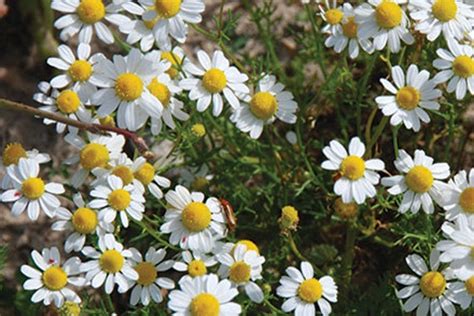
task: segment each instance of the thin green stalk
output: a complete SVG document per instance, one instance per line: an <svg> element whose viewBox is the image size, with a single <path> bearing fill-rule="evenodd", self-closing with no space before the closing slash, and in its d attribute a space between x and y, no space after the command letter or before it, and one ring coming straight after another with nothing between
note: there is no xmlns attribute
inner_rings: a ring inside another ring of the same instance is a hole
<svg viewBox="0 0 474 316"><path fill-rule="evenodd" d="M355 243L357 236L357 231L356 226L351 222L347 222L347 232L344 253L342 259L342 273L341 277L342 283L342 292L344 298L345 296L345 301L347 300L352 276L352 269L354 254L355 247Z"/></svg>
<svg viewBox="0 0 474 316"><path fill-rule="evenodd" d="M305 10L311 24L311 28L312 34L314 38L314 42L316 43L316 47L317 61L319 65L324 77L323 79L327 78L327 71L323 61L325 60L323 54L323 50L321 46L321 41L320 34L318 30L319 29L316 23L316 21L314 17L315 13L312 10L312 6L311 6L307 4L305 6Z"/></svg>
<svg viewBox="0 0 474 316"><path fill-rule="evenodd" d="M394 151L395 157L398 157L399 150L398 139L398 132L401 125L397 126L392 127L392 135Z"/></svg>
<svg viewBox="0 0 474 316"><path fill-rule="evenodd" d="M282 310L276 307L269 301L267 297L265 297L264 300L265 305L271 309L273 313L276 313L278 315L285 314L281 311Z"/></svg>
<svg viewBox="0 0 474 316"><path fill-rule="evenodd" d="M372 155L372 148L376 143L381 135L385 127L389 120L389 117L384 115L376 129L374 134L367 146L367 150L366 155L367 157L371 157Z"/></svg>
<svg viewBox="0 0 474 316"><path fill-rule="evenodd" d="M157 231L150 227L142 221L133 220L134 222L135 223L148 233L151 236L161 243L164 247L172 249L179 252L180 248L170 244L170 243L163 239L159 233Z"/></svg>
<svg viewBox="0 0 474 316"><path fill-rule="evenodd" d="M104 295L102 295L104 299L106 307L109 313L111 314L115 313L115 309L111 298L109 294L105 293L105 290L103 294Z"/></svg>

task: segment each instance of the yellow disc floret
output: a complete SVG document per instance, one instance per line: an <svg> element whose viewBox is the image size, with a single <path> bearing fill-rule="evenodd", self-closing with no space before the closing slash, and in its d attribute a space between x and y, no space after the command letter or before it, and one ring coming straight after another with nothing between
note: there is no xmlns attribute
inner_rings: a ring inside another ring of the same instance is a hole
<svg viewBox="0 0 474 316"><path fill-rule="evenodd" d="M139 276L137 283L143 286L147 286L152 284L153 283L154 283L157 278L157 271L155 267L152 263L148 262L141 262L134 267Z"/></svg>
<svg viewBox="0 0 474 316"><path fill-rule="evenodd" d="M474 75L474 61L472 57L465 55L461 55L457 57L453 61L452 65L452 69L455 74L460 77L464 78L468 78Z"/></svg>
<svg viewBox="0 0 474 316"><path fill-rule="evenodd" d="M91 170L98 167L105 167L109 161L109 154L108 150L105 145L100 144L96 143L91 143L83 147L80 153L80 163L82 167L88 170Z"/></svg>
<svg viewBox="0 0 474 316"><path fill-rule="evenodd" d="M197 191L202 191L206 189L209 184L209 180L208 180L204 177L196 177L192 183L191 184L191 189Z"/></svg>
<svg viewBox="0 0 474 316"><path fill-rule="evenodd" d="M358 205L354 202L348 203L344 203L341 198L337 198L334 204L334 206L336 213L343 219L347 219L345 220L351 219L357 216L358 210Z"/></svg>
<svg viewBox="0 0 474 316"><path fill-rule="evenodd" d="M207 71L204 75L202 79L202 84L205 89L212 94L219 93L225 88L227 84L227 80L226 76L222 70L215 68L211 68L211 69Z"/></svg>
<svg viewBox="0 0 474 316"><path fill-rule="evenodd" d="M125 185L132 183L132 182L134 179L134 174L130 168L124 165L118 165L112 170L112 174L120 178L122 178L121 179Z"/></svg>
<svg viewBox="0 0 474 316"><path fill-rule="evenodd" d="M99 260L99 264L102 270L107 273L115 273L119 272L122 268L124 263L124 258L120 252L114 249L110 249L112 250L107 250L101 255Z"/></svg>
<svg viewBox="0 0 474 316"><path fill-rule="evenodd" d="M131 196L129 192L123 189L119 189L112 191L108 196L108 202L111 207L117 211L122 211L124 210L130 205L131 201Z"/></svg>
<svg viewBox="0 0 474 316"><path fill-rule="evenodd" d="M234 253L235 248L239 245L245 245L248 252L249 251L255 251L258 255L259 253L259 249L257 245L253 242L251 240L247 240L243 239L245 240L240 240L236 243L231 252L232 256Z"/></svg>
<svg viewBox="0 0 474 316"><path fill-rule="evenodd" d="M187 270L189 275L193 277L198 277L207 274L207 268L202 260L194 259L196 260L192 260L188 265L188 269Z"/></svg>
<svg viewBox="0 0 474 316"><path fill-rule="evenodd" d="M160 82L155 78L150 82L149 86L148 84L148 89L152 95L154 95L161 103L164 107L168 107L171 97L171 93L168 87L164 84Z"/></svg>
<svg viewBox="0 0 474 316"><path fill-rule="evenodd" d="M130 102L135 100L141 96L143 89L143 83L141 79L136 74L130 73L123 73L117 77L115 84L115 88L116 94L121 100L128 101Z"/></svg>
<svg viewBox="0 0 474 316"><path fill-rule="evenodd" d="M44 194L45 190L45 185L42 179L40 178L34 177L30 177L22 182L22 185L21 190L24 196L30 200L35 200L39 198Z"/></svg>
<svg viewBox="0 0 474 316"><path fill-rule="evenodd" d="M338 9L334 8L335 9L329 9L325 14L325 18L327 22L328 23L332 25L336 25L340 23L342 20L344 15L342 11Z"/></svg>
<svg viewBox="0 0 474 316"><path fill-rule="evenodd" d="M75 230L76 231L82 234L90 234L94 232L98 224L98 218L96 212L88 208L78 208L74 213L71 219L72 224Z"/></svg>
<svg viewBox="0 0 474 316"><path fill-rule="evenodd" d="M80 316L81 312L81 308L79 304L71 301L66 301L59 311L59 316Z"/></svg>
<svg viewBox="0 0 474 316"><path fill-rule="evenodd" d="M218 299L214 295L206 293L202 293L193 298L190 304L190 311L192 316L219 316L220 305Z"/></svg>
<svg viewBox="0 0 474 316"><path fill-rule="evenodd" d="M115 121L113 117L109 115L107 116L106 116L99 118L99 123L104 126L111 127L115 127Z"/></svg>
<svg viewBox="0 0 474 316"><path fill-rule="evenodd" d="M455 0L436 0L432 6L432 12L435 17L442 22L447 22L455 18L457 13L458 8L456 3Z"/></svg>
<svg viewBox="0 0 474 316"><path fill-rule="evenodd" d="M470 213L474 213L474 187L467 187L469 188L464 189L459 198L459 204L463 210L464 211Z"/></svg>
<svg viewBox="0 0 474 316"><path fill-rule="evenodd" d="M204 125L199 123L197 123L192 126L191 130L194 135L201 138L201 137L205 136L206 132L206 129Z"/></svg>
<svg viewBox="0 0 474 316"><path fill-rule="evenodd" d="M299 222L299 215L297 210L292 206L287 205L289 206L284 206L281 211L281 216L279 220L282 229L289 230L295 230Z"/></svg>
<svg viewBox="0 0 474 316"><path fill-rule="evenodd" d="M308 303L314 303L318 301L322 296L323 290L321 283L316 279L312 278L304 281L299 285L297 292L300 299Z"/></svg>
<svg viewBox="0 0 474 316"><path fill-rule="evenodd" d="M166 51L167 52L162 52L161 57L162 60L165 60L170 62L172 66L167 70L167 74L173 79L174 79L178 76L179 72L177 67L182 64L182 59L176 54L172 52Z"/></svg>
<svg viewBox="0 0 474 316"><path fill-rule="evenodd" d="M160 16L164 18L171 18L175 16L179 13L181 6L181 0L156 0L155 3L155 8L159 16Z"/></svg>
<svg viewBox="0 0 474 316"><path fill-rule="evenodd" d="M153 181L155 174L155 169L152 164L151 164L147 162L143 164L143 166L138 169L134 174L135 178L137 178L143 185L147 185L151 183Z"/></svg>
<svg viewBox="0 0 474 316"><path fill-rule="evenodd" d="M105 15L105 7L102 0L82 0L76 10L76 12L82 22L86 24L93 24L103 19Z"/></svg>
<svg viewBox="0 0 474 316"><path fill-rule="evenodd" d="M346 157L341 163L340 167L340 171L341 175L349 179L354 181L359 179L363 177L365 172L365 161L361 158L357 156L353 155Z"/></svg>
<svg viewBox="0 0 474 316"><path fill-rule="evenodd" d="M466 291L472 296L474 296L474 276L471 276L470 278L465 281L465 283Z"/></svg>
<svg viewBox="0 0 474 316"><path fill-rule="evenodd" d="M2 155L2 159L4 166L8 166L13 164L17 165L21 157L22 158L26 158L27 156L26 150L24 148L20 143L11 143L7 145L6 146Z"/></svg>
<svg viewBox="0 0 474 316"><path fill-rule="evenodd" d="M278 102L274 95L268 92L257 92L252 98L250 102L250 111L258 118L264 120L268 120L277 112L278 108Z"/></svg>
<svg viewBox="0 0 474 316"><path fill-rule="evenodd" d="M92 66L88 61L82 60L77 60L68 68L68 73L72 80L76 82L82 82L86 81L91 77L93 70Z"/></svg>
<svg viewBox="0 0 474 316"><path fill-rule="evenodd" d="M427 168L421 165L417 165L410 169L405 177L405 181L409 189L417 193L424 193L430 190L434 180L432 172Z"/></svg>
<svg viewBox="0 0 474 316"><path fill-rule="evenodd" d="M235 283L245 283L249 281L250 280L250 276L251 268L248 264L242 261L236 261L229 269L229 279Z"/></svg>
<svg viewBox="0 0 474 316"><path fill-rule="evenodd" d="M399 89L396 95L396 99L399 107L405 110L411 110L415 109L418 105L420 100L420 92L416 89L410 86L406 86L400 89Z"/></svg>
<svg viewBox="0 0 474 316"><path fill-rule="evenodd" d="M44 286L48 289L52 291L58 291L64 288L67 284L67 275L61 267L57 266L52 266L48 268L48 269L44 271L42 275L42 279Z"/></svg>
<svg viewBox="0 0 474 316"><path fill-rule="evenodd" d="M80 105L80 99L77 93L71 90L64 90L57 96L56 103L58 108L62 113L67 114L75 113L78 109Z"/></svg>
<svg viewBox="0 0 474 316"><path fill-rule="evenodd" d="M203 230L208 227L211 221L211 212L208 207L204 203L200 202L191 202L184 208L182 213L181 218L183 224L189 231L194 232L198 232Z"/></svg>
<svg viewBox="0 0 474 316"><path fill-rule="evenodd" d="M435 271L431 271L424 274L420 280L420 287L422 292L425 296L430 298L434 298L438 297L444 293L446 286L446 281L444 277L440 272Z"/></svg>
<svg viewBox="0 0 474 316"><path fill-rule="evenodd" d="M357 38L358 26L356 22L355 21L355 17L350 17L346 20L348 21L342 24L342 26L343 34L347 37L351 39Z"/></svg>
<svg viewBox="0 0 474 316"><path fill-rule="evenodd" d="M387 29L391 29L401 24L402 18L402 10L400 6L396 2L388 0L384 0L376 7L375 12L375 16L377 24L381 27Z"/></svg>

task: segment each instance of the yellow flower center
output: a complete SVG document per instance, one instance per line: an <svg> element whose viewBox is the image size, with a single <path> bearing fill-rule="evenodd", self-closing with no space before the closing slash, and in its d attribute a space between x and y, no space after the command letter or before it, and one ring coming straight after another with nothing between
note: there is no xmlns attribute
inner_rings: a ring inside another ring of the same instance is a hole
<svg viewBox="0 0 474 316"><path fill-rule="evenodd" d="M21 157L22 158L26 158L27 154L23 146L19 143L9 143L5 148L3 152L2 159L4 166L8 166L12 164L17 165Z"/></svg>
<svg viewBox="0 0 474 316"><path fill-rule="evenodd" d="M86 24L93 24L103 19L105 15L105 7L102 0L81 0L81 2L77 8L76 12L82 22Z"/></svg>
<svg viewBox="0 0 474 316"><path fill-rule="evenodd" d="M474 62L473 58L466 55L463 55L456 57L452 64L452 68L454 73L458 76L463 78L467 78L472 76L473 74L474 76Z"/></svg>
<svg viewBox="0 0 474 316"><path fill-rule="evenodd" d="M160 16L159 15L154 18L155 19L149 20L143 20L144 24L148 29L152 30L160 18Z"/></svg>
<svg viewBox="0 0 474 316"><path fill-rule="evenodd" d="M45 190L45 185L42 179L40 178L34 177L30 177L22 182L22 188L21 188L23 195L27 197L30 200L35 200L39 198L44 194Z"/></svg>
<svg viewBox="0 0 474 316"><path fill-rule="evenodd" d="M75 92L71 90L63 90L58 96L56 100L57 106L60 111L65 114L69 114L73 113L77 111L80 105L80 101L79 97L76 92Z"/></svg>
<svg viewBox="0 0 474 316"><path fill-rule="evenodd" d="M97 167L105 167L109 161L109 154L108 150L105 145L95 143L91 143L83 147L80 153L80 163L82 167L88 170L91 170Z"/></svg>
<svg viewBox="0 0 474 316"><path fill-rule="evenodd" d="M67 275L61 267L56 266L52 266L42 273L42 280L45 287L50 290L53 291L58 291L64 288L67 284Z"/></svg>
<svg viewBox="0 0 474 316"><path fill-rule="evenodd" d="M139 276L137 283L143 286L148 286L155 282L157 278L157 271L155 267L152 263L146 262L141 262L134 267Z"/></svg>
<svg viewBox="0 0 474 316"><path fill-rule="evenodd" d="M204 203L200 202L190 202L184 209L182 213L182 223L189 231L194 232L198 232L203 230L208 227L211 221L211 213L208 207Z"/></svg>
<svg viewBox="0 0 474 316"><path fill-rule="evenodd" d="M73 226L76 231L82 234L89 234L93 233L97 226L98 222L98 218L96 212L88 208L78 208L74 213L71 220Z"/></svg>
<svg viewBox="0 0 474 316"><path fill-rule="evenodd" d="M271 118L277 111L278 107L278 102L276 98L271 93L267 92L257 92L252 98L250 102L250 111L258 118L263 120L267 120Z"/></svg>
<svg viewBox="0 0 474 316"><path fill-rule="evenodd" d="M472 296L474 296L474 276L472 276L467 280L465 282L465 286L468 293Z"/></svg>
<svg viewBox="0 0 474 316"><path fill-rule="evenodd" d="M375 10L375 16L377 24L381 27L387 29L391 29L401 24L402 18L402 9L398 4L394 2L389 0L385 0L378 5Z"/></svg>
<svg viewBox="0 0 474 316"><path fill-rule="evenodd" d="M209 92L215 94L215 93L219 93L225 88L227 83L227 79L223 71L219 69L215 68L212 68L205 73L202 80L203 87Z"/></svg>
<svg viewBox="0 0 474 316"><path fill-rule="evenodd" d="M419 165L411 168L405 177L405 181L410 190L417 193L424 193L430 190L434 179L431 171L427 168L423 166Z"/></svg>
<svg viewBox="0 0 474 316"><path fill-rule="evenodd" d="M141 79L137 75L130 73L123 73L117 77L115 84L115 88L116 94L121 100L128 101L133 101L140 97L142 93L143 89L143 83Z"/></svg>
<svg viewBox="0 0 474 316"><path fill-rule="evenodd" d="M351 155L351 156L346 157L341 163L340 170L341 175L351 180L357 180L363 177L365 172L365 161L361 158L360 157Z"/></svg>
<svg viewBox="0 0 474 316"><path fill-rule="evenodd" d="M342 20L344 15L342 11L338 9L334 8L329 10L325 13L325 18L327 22L328 23L332 25L336 25L340 23Z"/></svg>
<svg viewBox="0 0 474 316"><path fill-rule="evenodd" d="M104 126L113 127L115 127L115 121L113 117L109 115L104 117L103 117L99 119L100 124Z"/></svg>
<svg viewBox="0 0 474 316"><path fill-rule="evenodd" d="M315 303L322 297L323 289L321 284L317 279L314 278L303 281L299 286L297 292L300 299L308 303Z"/></svg>
<svg viewBox="0 0 474 316"><path fill-rule="evenodd" d="M196 191L203 191L209 185L209 181L204 177L196 177L192 183L191 184L191 188Z"/></svg>
<svg viewBox="0 0 474 316"><path fill-rule="evenodd" d="M444 293L446 286L446 281L444 277L440 272L435 271L426 272L422 277L420 281L420 287L422 292L425 296L430 298L434 298L438 297Z"/></svg>
<svg viewBox="0 0 474 316"><path fill-rule="evenodd" d="M447 22L455 18L458 10L455 0L436 0L432 6L432 10L433 14L436 18L442 22Z"/></svg>
<svg viewBox="0 0 474 316"><path fill-rule="evenodd" d="M239 245L245 245L248 252L249 251L255 251L258 255L259 253L259 249L257 245L253 242L249 240L241 240L236 243L231 252L233 256L235 248Z"/></svg>
<svg viewBox="0 0 474 316"><path fill-rule="evenodd" d="M182 63L182 59L177 55L172 52L162 52L161 59L169 61L172 65L167 71L168 75L173 79L174 79L178 76L179 72L178 67Z"/></svg>
<svg viewBox="0 0 474 316"><path fill-rule="evenodd" d="M154 179L155 171L154 166L147 162L143 164L143 166L134 173L135 178L137 178L143 185L147 185L151 183Z"/></svg>
<svg viewBox="0 0 474 316"><path fill-rule="evenodd" d="M398 90L396 95L396 99L398 104L400 108L407 110L411 110L415 109L418 105L420 100L420 94L418 90L410 86L406 86Z"/></svg>
<svg viewBox="0 0 474 316"><path fill-rule="evenodd" d="M355 17L349 17L347 20L347 22L342 24L342 26L343 34L347 37L353 39L353 38L357 38L358 25L357 24L355 21Z"/></svg>
<svg viewBox="0 0 474 316"><path fill-rule="evenodd" d="M206 132L205 126L203 124L197 123L192 126L191 130L194 135L200 138L204 136L205 136Z"/></svg>
<svg viewBox="0 0 474 316"><path fill-rule="evenodd" d="M83 60L77 60L69 67L68 72L73 81L77 81L82 82L86 81L91 77L93 69L91 64L87 61Z"/></svg>
<svg viewBox="0 0 474 316"><path fill-rule="evenodd" d="M113 169L112 174L120 178L122 178L121 179L125 185L132 183L132 182L134 179L134 174L130 168L124 165L119 165Z"/></svg>
<svg viewBox="0 0 474 316"><path fill-rule="evenodd" d="M164 84L160 82L155 78L150 82L149 86L148 84L148 89L152 95L153 95L161 102L164 107L168 107L171 97L171 93L168 87Z"/></svg>
<svg viewBox="0 0 474 316"><path fill-rule="evenodd" d="M337 214L343 219L349 219L353 218L357 216L358 209L358 205L354 202L348 203L344 203L341 198L337 198L335 202L334 207Z"/></svg>
<svg viewBox="0 0 474 316"><path fill-rule="evenodd" d="M190 311L192 316L219 316L220 305L218 299L214 295L206 293L201 293L192 299L190 306Z"/></svg>
<svg viewBox="0 0 474 316"><path fill-rule="evenodd" d="M118 250L110 249L112 250L107 250L100 256L99 263L102 270L107 273L115 273L119 272L122 268L124 263L124 258Z"/></svg>
<svg viewBox="0 0 474 316"><path fill-rule="evenodd" d="M77 303L70 301L66 301L59 311L59 316L80 316L81 310L81 308L78 303Z"/></svg>
<svg viewBox="0 0 474 316"><path fill-rule="evenodd" d="M286 206L282 208L282 211L280 219L280 220L282 227L288 229L295 229L298 224L299 220L299 218L298 211L292 206Z"/></svg>
<svg viewBox="0 0 474 316"><path fill-rule="evenodd" d="M200 260L194 259L196 260L192 260L188 265L188 274L193 277L198 277L207 274L207 268L202 260Z"/></svg>
<svg viewBox="0 0 474 316"><path fill-rule="evenodd" d="M159 16L169 19L175 16L179 13L181 6L181 0L156 0L155 3L155 8Z"/></svg>
<svg viewBox="0 0 474 316"><path fill-rule="evenodd" d="M250 279L250 275L251 267L246 263L242 261L237 261L239 262L236 262L230 267L229 272L229 279L235 283L244 283L249 281Z"/></svg>
<svg viewBox="0 0 474 316"><path fill-rule="evenodd" d="M463 210L464 211L470 213L474 213L474 187L470 187L463 190L464 191L460 194L459 203L459 204Z"/></svg>
<svg viewBox="0 0 474 316"><path fill-rule="evenodd" d="M131 201L131 196L129 192L123 189L119 189L112 191L108 196L108 202L111 207L117 211L122 211L124 210L130 205Z"/></svg>

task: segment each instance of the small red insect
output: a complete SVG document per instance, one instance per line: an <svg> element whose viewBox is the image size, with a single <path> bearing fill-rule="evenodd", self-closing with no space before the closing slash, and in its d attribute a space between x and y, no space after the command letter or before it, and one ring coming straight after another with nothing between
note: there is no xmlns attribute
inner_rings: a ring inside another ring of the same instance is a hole
<svg viewBox="0 0 474 316"><path fill-rule="evenodd" d="M234 232L236 228L237 224L237 219L235 215L234 210L230 202L222 198L219 199L219 200L221 204L222 212L223 212L226 219L227 227L230 232Z"/></svg>

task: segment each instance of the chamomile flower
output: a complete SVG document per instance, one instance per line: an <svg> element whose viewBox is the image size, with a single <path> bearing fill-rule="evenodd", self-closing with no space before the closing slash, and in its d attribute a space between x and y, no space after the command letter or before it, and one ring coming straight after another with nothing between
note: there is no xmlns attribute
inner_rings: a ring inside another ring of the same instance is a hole
<svg viewBox="0 0 474 316"><path fill-rule="evenodd" d="M185 58L186 57L182 48L177 46L172 49L163 49L160 56L161 60L170 62L171 66L166 72L172 80L176 80L184 78L184 69L183 69L186 64L190 63L189 59Z"/></svg>
<svg viewBox="0 0 474 316"><path fill-rule="evenodd" d="M448 182L451 188L451 194L443 194L443 207L446 211L446 220L454 220L459 214L463 214L471 218L474 213L474 168L470 168L469 175L463 170L456 174L453 179Z"/></svg>
<svg viewBox="0 0 474 316"><path fill-rule="evenodd" d="M451 283L450 290L454 294L455 298L455 303L458 303L464 311L465 310L474 304L474 275L471 275L470 277Z"/></svg>
<svg viewBox="0 0 474 316"><path fill-rule="evenodd" d="M30 150L26 150L21 143L13 142L6 145L2 153L2 159L0 159L0 168L9 168L7 167L18 165L20 159L23 158L35 161L39 164L48 163L51 159L48 154L40 153L36 149ZM1 180L0 184L0 188L5 190L12 188L12 182L10 177L7 171Z"/></svg>
<svg viewBox="0 0 474 316"><path fill-rule="evenodd" d="M472 30L471 21L474 17L474 12L471 6L463 3L457 0L410 0L410 15L416 22L415 30L427 35L427 38L430 42L436 40L442 32L444 37L447 41L454 39L460 40L464 38L465 34Z"/></svg>
<svg viewBox="0 0 474 316"><path fill-rule="evenodd" d="M388 192L392 195L398 195L403 193L403 199L399 207L398 211L404 213L410 210L414 213L417 213L421 207L425 213L430 214L434 212L434 205L432 199L436 201L440 201L441 192L447 188L447 184L440 181L449 177L450 171L448 163L433 163L433 158L427 156L423 150L415 150L414 160L405 150L400 150L398 158L394 162L396 169L403 175L398 175L382 178L382 185L389 187Z"/></svg>
<svg viewBox="0 0 474 316"><path fill-rule="evenodd" d="M103 184L98 185L91 191L90 195L95 198L89 204L91 208L99 209L99 220L103 220L107 223L112 223L115 219L117 215L120 215L121 224L125 227L128 227L129 223L128 216L137 221L141 221L143 217L145 199L144 199L142 191L137 189L131 184L125 185L122 180L122 179L114 175L107 176L107 182Z"/></svg>
<svg viewBox="0 0 474 316"><path fill-rule="evenodd" d="M141 182L141 184L147 188L153 196L160 200L163 196L163 192L160 188L169 188L172 182L168 178L161 176L157 173L155 168L151 163L145 162L141 167L134 171L134 177Z"/></svg>
<svg viewBox="0 0 474 316"><path fill-rule="evenodd" d="M448 276L445 271L438 271L440 263L438 251L433 250L430 255L430 268L429 270L423 258L416 254L413 254L406 257L406 261L410 269L417 275L405 274L397 275L395 279L398 283L406 286L397 292L398 299L407 299L403 305L403 310L408 313L416 309L416 315L425 316L429 313L432 315L442 315L443 311L449 315L455 315L456 311L453 302L456 302L450 289L451 284L449 283Z"/></svg>
<svg viewBox="0 0 474 316"><path fill-rule="evenodd" d="M130 259L130 262L133 268L138 274L138 279L131 281L131 287L134 287L131 293L130 300L130 304L137 305L139 301L145 306L150 303L150 299L157 303L163 302L163 297L161 293L161 288L169 290L175 287L174 281L169 278L160 276L161 273L167 271L173 267L174 261L170 260L163 261L166 255L166 251L163 249L157 249L150 247L145 255L145 261L140 252L134 248L130 248L132 255Z"/></svg>
<svg viewBox="0 0 474 316"><path fill-rule="evenodd" d="M94 67L98 61L105 57L100 52L91 56L91 49L90 45L84 43L80 43L77 49L77 59L70 47L66 45L60 45L58 48L59 57L52 57L48 58L47 63L51 66L64 72L64 73L53 78L50 83L53 88L62 89L68 86L78 93L79 97L87 103L89 103L89 99L97 90L93 83L94 81Z"/></svg>
<svg viewBox="0 0 474 316"><path fill-rule="evenodd" d="M124 185L133 185L136 190L144 192L144 188L140 181L136 179L134 173L142 167L147 160L143 157L139 157L133 161L124 153L119 153L121 154L117 158L110 161L105 168L95 168L92 172L96 178L95 180L91 182L91 186L103 185L107 185L107 178L112 175L119 177L122 181Z"/></svg>
<svg viewBox="0 0 474 316"><path fill-rule="evenodd" d="M183 315L204 316L208 315L219 316L235 316L241 313L241 306L231 300L238 295L238 290L233 288L229 280L219 280L216 274L210 274L205 276L193 278L188 277L184 277L179 281L180 289L174 290L169 294L168 306L174 313L174 315Z"/></svg>
<svg viewBox="0 0 474 316"><path fill-rule="evenodd" d="M236 67L232 66L221 51L215 51L211 59L207 53L201 50L196 53L201 66L197 66L192 63L188 63L183 66L185 71L200 78L188 78L180 81L180 86L185 90L190 90L189 97L192 100L197 100L197 110L201 112L205 111L212 102L213 110L212 112L214 116L219 116L223 109L223 104L222 93L233 109L239 108L240 102L236 95L249 94L249 88L244 84L248 81L248 76L241 73Z"/></svg>
<svg viewBox="0 0 474 316"><path fill-rule="evenodd" d="M206 275L208 272L208 268L214 266L217 262L213 255L209 256L197 251L192 252L187 250L181 253L180 256L182 261L175 261L173 268L174 269L181 272L186 272L191 277L198 277Z"/></svg>
<svg viewBox="0 0 474 316"><path fill-rule="evenodd" d="M223 278L229 279L235 287L243 287L247 295L253 302L260 303L263 301L264 297L263 292L259 286L254 282L262 278L261 273L262 269L262 265L265 261L264 257L259 255L256 251L248 250L246 245L240 244L241 245L236 245L232 252L220 254L216 257L221 264L217 273Z"/></svg>
<svg viewBox="0 0 474 316"><path fill-rule="evenodd" d="M215 198L209 198L204 202L205 198L204 194L199 192L194 192L190 193L184 186L176 185L175 190L171 190L166 193L165 198L169 206L165 214L165 223L160 227L160 231L166 234L171 232L170 243L174 245L178 244L183 249L188 249L195 251L207 252L211 251L215 244L215 240L221 238L225 235L225 219L221 209L220 202Z"/></svg>
<svg viewBox="0 0 474 316"><path fill-rule="evenodd" d="M184 186L189 187L193 190L198 191L203 191L207 189L210 185L211 181L214 177L214 175L210 173L208 165L203 164L202 166L194 167L186 167L181 169L180 168L178 172L180 176L178 182Z"/></svg>
<svg viewBox="0 0 474 316"><path fill-rule="evenodd" d="M344 13L341 6L337 6L337 1L333 0L330 4L329 0L325 0L326 9L321 5L318 6L321 11L320 15L327 24L320 30L325 33L334 34L342 31L341 26L344 17Z"/></svg>
<svg viewBox="0 0 474 316"><path fill-rule="evenodd" d="M385 116L391 116L390 123L394 126L403 123L407 129L412 129L417 133L420 129L421 125L420 120L425 123L430 123L430 118L425 109L432 110L438 110L440 106L437 100L443 94L440 90L436 88L436 84L433 80L429 80L430 75L427 70L419 71L417 66L413 64L409 66L406 76L400 66L392 67L392 78L396 86L384 78L380 80L385 89L394 95L386 95L377 97L375 100Z"/></svg>
<svg viewBox="0 0 474 316"><path fill-rule="evenodd" d="M238 128L245 133L249 133L251 138L258 139L262 133L264 125L274 122L277 118L282 121L289 124L294 124L297 119L296 112L298 107L291 92L285 90L285 88L282 84L277 82L275 77L271 75L266 75L258 82L258 87L252 96L249 95L245 96L244 100L231 116L231 121L235 123Z"/></svg>
<svg viewBox="0 0 474 316"><path fill-rule="evenodd" d="M449 93L455 92L456 98L461 101L465 96L468 89L472 96L474 93L474 69L473 48L468 45L464 45L460 44L454 40L447 40L449 51L445 49L441 48L437 50L437 54L440 58L433 60L433 66L441 71L432 79L437 83L441 83L448 82L447 89Z"/></svg>
<svg viewBox="0 0 474 316"><path fill-rule="evenodd" d="M287 313L294 310L294 315L306 315L311 316L316 315L315 302L317 304L322 314L326 316L333 312L329 302L333 303L337 302L337 287L332 277L328 276L324 276L318 280L314 276L314 270L309 262L305 261L301 263L301 271L294 267L290 267L286 269L287 276L283 276L280 280L280 285L277 289L277 295L286 299L282 306L282 310Z"/></svg>
<svg viewBox="0 0 474 316"><path fill-rule="evenodd" d="M44 105L38 108L41 110L64 116L70 119L88 122L91 120L91 113L85 108L83 100L79 95L78 92L73 89L68 89L60 91L53 89L48 82L41 82L37 85L40 92L35 94L32 98L37 102ZM66 124L46 118L42 120L46 125L55 124L57 133L63 133L67 128L70 133L77 133L78 129L75 127L66 125Z"/></svg>
<svg viewBox="0 0 474 316"><path fill-rule="evenodd" d="M96 168L104 168L107 166L111 159L116 159L120 154L125 143L125 139L122 135L112 134L109 136L105 136L88 133L87 135L88 139L87 142L77 135L73 134L69 134L65 136L65 141L80 150L80 153L66 160L66 164L72 164L79 163L80 168L71 178L71 184L76 188L82 185L91 171Z"/></svg>
<svg viewBox="0 0 474 316"><path fill-rule="evenodd" d="M81 303L81 298L68 286L84 286L86 281L83 277L77 276L80 272L80 266L81 262L78 257L74 257L70 258L63 263L61 263L60 253L56 247L43 249L41 254L34 249L31 254L33 260L37 268L26 265L21 265L21 272L29 278L23 285L24 290L34 290L35 292L31 298L32 303L36 303L43 301L44 305L49 305L53 302L57 308L62 307L65 301L70 301L76 303Z"/></svg>
<svg viewBox="0 0 474 316"><path fill-rule="evenodd" d="M131 251L123 248L123 245L117 242L112 234L107 234L103 237L103 241L98 243L101 251L97 251L94 247L87 246L83 248L82 253L87 257L93 259L81 264L80 270L86 273L85 277L91 284L93 288L99 288L105 283L105 292L108 294L112 293L116 283L117 284L119 293L125 293L130 287L130 283L139 279L139 274L132 268L130 258L133 256Z"/></svg>
<svg viewBox="0 0 474 316"><path fill-rule="evenodd" d="M103 0L54 0L51 4L51 8L62 13L67 13L55 21L54 26L61 30L60 36L61 40L66 41L79 32L79 42L84 43L90 43L94 29L100 40L107 44L111 44L115 41L113 35L104 22L105 20L116 25L120 25L130 20L125 16L119 13L120 7L112 3L106 6Z"/></svg>
<svg viewBox="0 0 474 316"><path fill-rule="evenodd" d="M18 216L26 210L30 219L34 221L38 219L41 209L48 217L53 217L57 208L60 206L60 200L55 196L66 192L62 184L52 182L46 183L39 175L40 167L36 161L23 158L20 158L18 165L7 168L7 172L13 184L14 188L6 191L2 194L0 198L2 202L14 202L11 210L13 216Z"/></svg>
<svg viewBox="0 0 474 316"><path fill-rule="evenodd" d="M384 162L378 159L372 159L364 161L363 156L365 152L365 146L358 137L353 137L349 144L349 155L343 146L336 140L331 141L329 145L323 148L323 154L329 159L322 163L322 169L337 171L340 177L334 184L334 192L341 197L344 203L349 203L354 201L358 204L362 204L368 198L374 197L376 193L375 185L379 183L380 178L376 171L382 171L385 167Z"/></svg>
<svg viewBox="0 0 474 316"><path fill-rule="evenodd" d="M358 25L358 37L363 40L373 38L373 45L376 50L382 50L387 44L390 51L396 54L401 48L401 41L409 45L413 44L414 39L409 30L409 20L406 14L400 5L405 1L403 0L369 0L368 3L364 3L355 10L356 17L355 21Z"/></svg>
<svg viewBox="0 0 474 316"><path fill-rule="evenodd" d="M57 221L52 225L52 229L56 231L63 231L67 230L72 232L67 238L64 245L65 252L72 252L70 251L80 252L83 248L85 244L87 236L95 233L97 236L102 237L108 232L113 232L114 228L112 224L99 221L98 212L94 209L87 206L80 193L78 193L73 196L73 201L76 207L76 209L72 212L65 208L59 207L56 212Z"/></svg>
<svg viewBox="0 0 474 316"><path fill-rule="evenodd" d="M106 116L111 114L118 108L117 116L118 126L133 131L135 131L145 124L149 116L156 118L161 118L163 107L159 100L149 91L148 85L154 77L157 65L144 56L136 49L132 49L126 57L118 55L114 55L113 62L107 59L103 59L98 63L97 72L101 75L97 75L97 79L94 83L101 89L92 96L92 103L99 105L97 112L100 117Z"/></svg>

